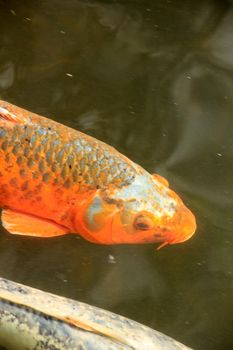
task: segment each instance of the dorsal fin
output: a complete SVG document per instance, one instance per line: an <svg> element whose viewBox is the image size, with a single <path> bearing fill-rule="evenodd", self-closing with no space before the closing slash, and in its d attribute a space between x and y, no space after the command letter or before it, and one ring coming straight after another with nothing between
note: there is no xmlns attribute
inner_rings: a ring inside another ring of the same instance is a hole
<svg viewBox="0 0 233 350"><path fill-rule="evenodd" d="M155 173L151 175L158 181L164 185L164 186L169 187L169 182L162 176L158 174L155 174Z"/></svg>
<svg viewBox="0 0 233 350"><path fill-rule="evenodd" d="M0 119L1 119L15 123L25 124L27 121L27 119L21 115L16 115L12 113L5 107L0 107Z"/></svg>

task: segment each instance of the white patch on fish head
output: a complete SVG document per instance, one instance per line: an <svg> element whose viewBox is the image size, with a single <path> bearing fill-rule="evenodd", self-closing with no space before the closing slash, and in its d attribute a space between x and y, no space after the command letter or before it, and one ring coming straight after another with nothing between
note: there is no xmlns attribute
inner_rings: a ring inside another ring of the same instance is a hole
<svg viewBox="0 0 233 350"><path fill-rule="evenodd" d="M136 175L135 179L131 184L120 189L115 190L114 194L110 197L117 200L122 200L125 204L125 208L133 212L138 213L136 212L146 211L154 215L158 218L163 216L172 217L176 211L176 207L177 203L175 199L169 195L169 189L154 178L148 173L141 175Z"/></svg>

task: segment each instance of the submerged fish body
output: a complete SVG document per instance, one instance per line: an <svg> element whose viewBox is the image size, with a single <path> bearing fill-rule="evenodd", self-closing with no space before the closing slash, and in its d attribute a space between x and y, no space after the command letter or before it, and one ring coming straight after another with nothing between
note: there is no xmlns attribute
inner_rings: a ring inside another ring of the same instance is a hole
<svg viewBox="0 0 233 350"><path fill-rule="evenodd" d="M162 244L171 244L184 241L191 237L195 231L196 225L194 216L185 206L179 196L170 189L166 180L158 175L151 175L138 165L134 163L110 146L87 135L51 120L22 109L4 101L0 101L0 205L3 209L2 218L3 225L10 233L49 237L65 234L70 232L78 233L91 242L107 244L165 242Z"/></svg>
<svg viewBox="0 0 233 350"><path fill-rule="evenodd" d="M10 350L20 350L24 349L31 350L75 350L79 349L92 350L137 350L142 349L142 343L145 350L188 350L190 348L159 332L129 319L102 309L86 304L52 294L4 279L0 277L0 345Z"/></svg>

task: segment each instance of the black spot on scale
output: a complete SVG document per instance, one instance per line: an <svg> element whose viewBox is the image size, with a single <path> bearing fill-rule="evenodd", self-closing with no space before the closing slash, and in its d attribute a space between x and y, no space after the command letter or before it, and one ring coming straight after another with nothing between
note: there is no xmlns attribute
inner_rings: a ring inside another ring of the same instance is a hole
<svg viewBox="0 0 233 350"><path fill-rule="evenodd" d="M74 166L75 158L73 154L72 153L70 154L69 155L67 159L67 163L69 164L70 169Z"/></svg>

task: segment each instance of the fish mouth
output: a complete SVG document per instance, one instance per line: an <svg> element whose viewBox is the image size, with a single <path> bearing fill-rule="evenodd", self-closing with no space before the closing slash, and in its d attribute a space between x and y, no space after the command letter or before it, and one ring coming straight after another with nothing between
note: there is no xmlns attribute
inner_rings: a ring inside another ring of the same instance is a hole
<svg viewBox="0 0 233 350"><path fill-rule="evenodd" d="M170 245L184 242L191 238L194 234L196 231L197 226L195 217L191 211L187 208L187 207L183 206L180 210L173 223L172 228L165 236L162 243L157 248L157 250L159 250L167 245Z"/></svg>
<svg viewBox="0 0 233 350"><path fill-rule="evenodd" d="M180 228L179 229L179 234L177 235L177 239L174 240L174 243L181 243L189 239L193 236L196 231L197 226L195 217L191 211L187 208L185 206L182 210L182 211L179 224Z"/></svg>

